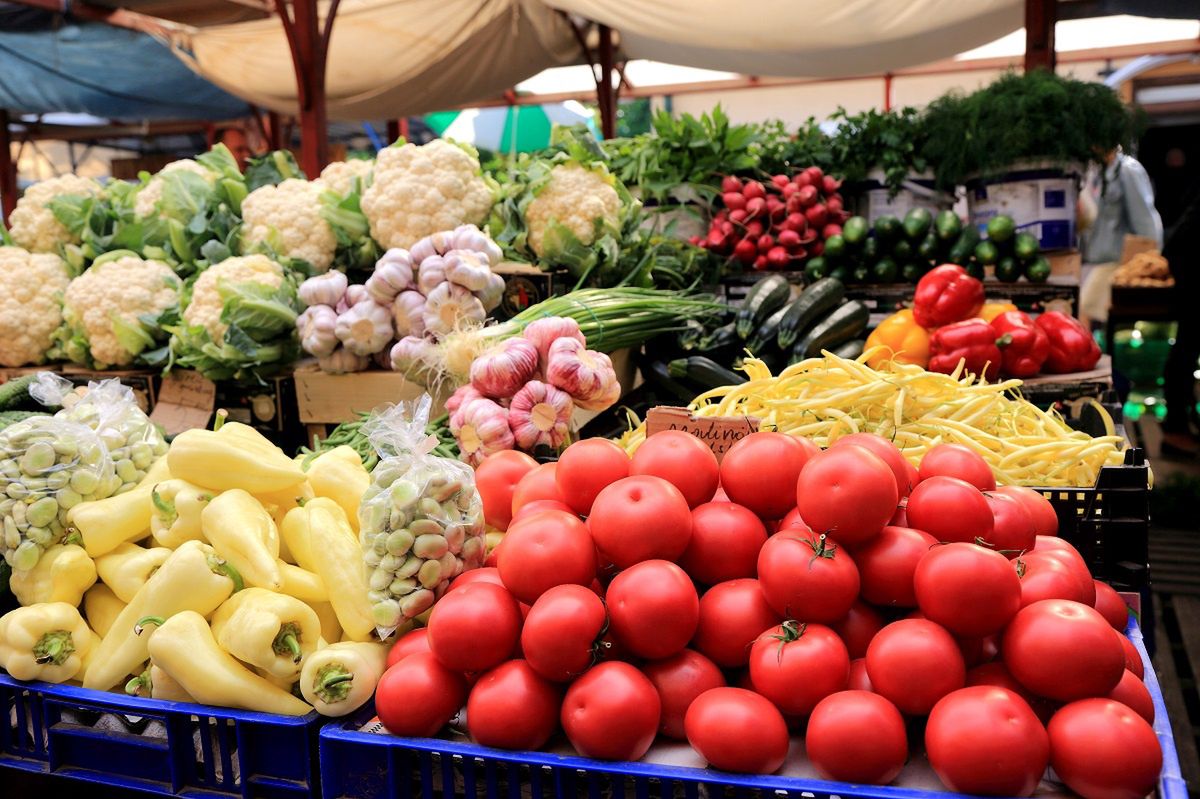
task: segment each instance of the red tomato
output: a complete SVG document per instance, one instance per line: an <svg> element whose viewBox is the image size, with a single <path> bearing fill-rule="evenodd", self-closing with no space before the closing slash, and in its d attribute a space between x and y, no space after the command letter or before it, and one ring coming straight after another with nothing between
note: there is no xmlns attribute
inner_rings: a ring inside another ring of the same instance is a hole
<svg viewBox="0 0 1200 799"><path fill-rule="evenodd" d="M979 637L999 632L1013 617L1021 607L1021 583L1013 567L1004 556L994 551L970 543L951 543L928 551L917 566L914 582L918 604L925 617L958 635Z"/></svg>
<svg viewBox="0 0 1200 799"><path fill-rule="evenodd" d="M465 585L476 582L490 582L502 586L504 585L497 568L485 566L463 572L452 580L448 586L447 591L452 591Z"/></svg>
<svg viewBox="0 0 1200 799"><path fill-rule="evenodd" d="M1052 766L1059 777L1072 790L1089 799L1138 799L1152 793L1162 767L1162 750L1151 725L1129 708L1110 699L1092 698L1071 703L1059 710L1048 724Z"/></svg>
<svg viewBox="0 0 1200 799"><path fill-rule="evenodd" d="M583 756L607 760L638 760L646 753L653 741L660 722L661 705L658 694L650 680L633 666L622 662L603 662L590 669L567 689L561 712L561 721L563 729L574 748Z"/></svg>
<svg viewBox="0 0 1200 799"><path fill-rule="evenodd" d="M1009 496L1022 503L1029 513L1035 529L1035 534L1039 536L1056 536L1058 531L1058 517L1053 505L1048 499L1039 492L1026 486L998 486L993 493Z"/></svg>
<svg viewBox="0 0 1200 799"><path fill-rule="evenodd" d="M905 619L888 624L872 640L866 655L868 674L874 691L890 700L902 711L911 715L926 715L941 697L963 686L965 678L965 666L958 645L948 631L929 620Z"/></svg>
<svg viewBox="0 0 1200 799"><path fill-rule="evenodd" d="M885 625L883 618L876 609L860 601L855 601L846 616L831 625L845 643L851 658L864 658L868 647L872 639Z"/></svg>
<svg viewBox="0 0 1200 799"><path fill-rule="evenodd" d="M796 482L804 465L819 449L808 440L776 432L755 432L735 443L725 454L720 465L721 486L731 500L745 507L763 519L776 519L782 517L792 508ZM763 468L763 464L770 464L770 468Z"/></svg>
<svg viewBox="0 0 1200 799"><path fill-rule="evenodd" d="M863 432L851 434L838 438L830 448L836 448L844 446L860 446L881 458L888 466L892 472L901 497L906 497L915 485L916 481L910 481L909 470L910 466L898 449L891 441L876 434Z"/></svg>
<svg viewBox="0 0 1200 799"><path fill-rule="evenodd" d="M737 579L718 584L709 589L700 600L699 621L692 646L723 668L741 667L748 663L752 645L762 632L778 624L782 619L768 604L758 581L753 579Z"/></svg>
<svg viewBox="0 0 1200 799"><path fill-rule="evenodd" d="M999 635L991 636L955 636L957 642L965 664L968 669L995 660L999 653Z"/></svg>
<svg viewBox="0 0 1200 799"><path fill-rule="evenodd" d="M854 552L854 560L860 574L862 599L875 605L908 608L916 607L917 601L914 586L914 577L918 562L938 543L936 539L922 531L905 527L885 526L879 535Z"/></svg>
<svg viewBox="0 0 1200 799"><path fill-rule="evenodd" d="M797 506L800 516L815 530L829 533L848 546L858 546L878 534L895 512L899 494L892 471L882 459L862 447L853 446L827 450L811 457L802 470L796 486Z"/></svg>
<svg viewBox="0 0 1200 799"><path fill-rule="evenodd" d="M754 689L775 704L783 713L794 716L807 716L820 700L847 687L850 661L845 645L832 629L818 624L804 624L788 621L763 633L753 645L749 662L751 678Z"/></svg>
<svg viewBox="0 0 1200 799"><path fill-rule="evenodd" d="M1050 752L1049 740L1043 725L1030 707L1018 694L1000 687L986 685L962 688L943 697L930 712L925 731L925 745L930 764L946 787L955 792L979 795L1026 797L1032 795L1046 769Z"/></svg>
<svg viewBox="0 0 1200 799"><path fill-rule="evenodd" d="M393 734L411 737L430 737L436 735L458 712L467 698L467 685L463 675L442 665L432 652L418 652L404 659L387 669L380 679L375 692L376 713L384 727Z"/></svg>
<svg viewBox="0 0 1200 799"><path fill-rule="evenodd" d="M685 731L690 745L714 768L730 772L769 774L778 770L786 758L790 742L786 722L774 705L753 691L732 687L718 687L706 691L694 700L685 715Z"/></svg>
<svg viewBox="0 0 1200 799"><path fill-rule="evenodd" d="M861 784L886 785L898 776L908 757L907 735L904 720L896 706L882 696L867 691L849 690L826 697L814 709L808 721L805 742L806 753L816 769L827 779Z"/></svg>
<svg viewBox="0 0 1200 799"><path fill-rule="evenodd" d="M986 543L996 550L1010 559L1017 557L1020 553L1032 550L1036 541L1035 529L1032 518L1024 505L1018 500L1006 495L995 493L984 494L993 515L993 529L991 535L986 538Z"/></svg>
<svg viewBox="0 0 1200 799"><path fill-rule="evenodd" d="M1124 653L1125 661L1125 668L1137 675L1139 679L1144 679L1144 665L1140 653L1130 639L1126 637L1123 633L1116 633L1117 638L1121 642Z"/></svg>
<svg viewBox="0 0 1200 799"><path fill-rule="evenodd" d="M558 461L559 467L556 473L556 483L559 491L576 513L587 516L595 499L603 488L629 475L630 459L624 450L611 441L601 438L590 438L575 442L564 450Z"/></svg>
<svg viewBox="0 0 1200 799"><path fill-rule="evenodd" d="M1129 607L1114 588L1102 581L1094 580L1095 596L1094 606L1116 631L1123 633L1128 623Z"/></svg>
<svg viewBox="0 0 1200 799"><path fill-rule="evenodd" d="M387 661L387 666L390 667L411 655L421 652L427 652L431 651L428 643L427 628L415 628L397 639L388 652Z"/></svg>
<svg viewBox="0 0 1200 799"><path fill-rule="evenodd" d="M566 504L565 500L557 488L556 479L557 463L547 463L536 466L522 477L514 490L512 500L512 511L515 516L525 504L538 500L554 500Z"/></svg>
<svg viewBox="0 0 1200 799"><path fill-rule="evenodd" d="M674 564L663 560L649 560L630 567L616 576L610 584L606 595L612 631L621 646L638 656L653 659L668 657L682 650L695 634L699 618L699 599L694 586L684 571Z"/></svg>
<svg viewBox="0 0 1200 799"><path fill-rule="evenodd" d="M650 475L664 479L676 487L686 499L689 507L693 508L712 499L718 486L719 468L717 460L711 449L696 437L682 431L668 430L649 437L639 446L632 459L629 475Z"/></svg>
<svg viewBox="0 0 1200 799"><path fill-rule="evenodd" d="M1088 567L1082 556L1069 542L1057 537L1039 535L1036 539L1035 552L1043 552L1058 558L1068 565L1076 576L1081 594L1084 598L1083 603L1092 606L1096 603L1095 585Z"/></svg>
<svg viewBox="0 0 1200 799"><path fill-rule="evenodd" d="M759 553L758 562L759 581L768 603L782 617L815 622L834 623L845 616L857 597L860 585L858 570L849 554L831 539L813 532L804 533L793 529L777 533L768 540Z"/></svg>
<svg viewBox="0 0 1200 799"><path fill-rule="evenodd" d="M992 510L983 494L973 485L955 477L945 476L935 476L921 481L909 496L906 506L906 515L909 526L925 531L940 541L951 542L974 542L978 537L989 541L994 523Z"/></svg>
<svg viewBox="0 0 1200 799"><path fill-rule="evenodd" d="M1020 683L1037 695L1064 702L1106 695L1116 687L1124 670L1124 651L1103 617L1091 607L1067 600L1043 600L1021 609L1005 631L1002 642L1002 654L1005 665Z"/></svg>
<svg viewBox="0 0 1200 799"><path fill-rule="evenodd" d="M1108 694L1107 698L1117 701L1133 710L1152 725L1155 717L1155 709L1151 695L1141 678L1126 668L1118 685Z"/></svg>
<svg viewBox="0 0 1200 799"><path fill-rule="evenodd" d="M710 585L737 578L755 576L758 554L767 539L766 530L758 516L743 506L730 502L713 502L700 505L692 511L691 538L678 564L698 583Z"/></svg>
<svg viewBox="0 0 1200 799"><path fill-rule="evenodd" d="M798 508L793 507L779 522L776 528L773 532L781 532L788 529L797 529L806 532L810 531L809 527L800 516Z"/></svg>
<svg viewBox="0 0 1200 799"><path fill-rule="evenodd" d="M974 686L992 686L1006 689L1018 695L1037 711L1037 706L1045 702L1031 693L1012 676L1002 662L996 661L978 665L968 670L966 674L965 685L969 687Z"/></svg>
<svg viewBox="0 0 1200 799"><path fill-rule="evenodd" d="M458 672L477 672L489 669L508 659L517 643L521 624L521 617L517 602L505 588L489 582L474 582L445 594L434 607L428 623L428 639L431 650L446 667Z"/></svg>
<svg viewBox="0 0 1200 799"><path fill-rule="evenodd" d="M504 450L494 453L485 458L475 470L475 482L483 504L484 518L487 524L500 530L506 530L512 518L513 496L517 485L526 474L537 466L537 462L527 454L514 450Z"/></svg>
<svg viewBox="0 0 1200 799"><path fill-rule="evenodd" d="M525 660L510 660L483 674L471 689L467 704L467 728L472 738L480 745L513 750L535 750L541 748L557 729L561 700L560 687L540 676Z"/></svg>
<svg viewBox="0 0 1200 799"><path fill-rule="evenodd" d="M900 499L895 512L889 522L889 526L903 527L907 527L908 523L906 510L907 506L907 496Z"/></svg>
<svg viewBox="0 0 1200 799"><path fill-rule="evenodd" d="M590 585L597 573L595 545L586 525L575 515L559 511L546 511L523 518L514 524L506 534L498 558L498 570L505 586L520 601L531 604L548 589L562 584Z"/></svg>
<svg viewBox="0 0 1200 799"><path fill-rule="evenodd" d="M1064 559L1051 552L1035 551L1023 555L1013 563L1021 585L1021 603L1022 607L1044 599L1066 599L1082 603L1085 597L1076 574Z"/></svg>
<svg viewBox="0 0 1200 799"><path fill-rule="evenodd" d="M692 517L688 502L675 486L663 479L648 475L637 475L620 480L604 489L594 503L587 525L602 556L620 568L626 568L643 561L652 559L677 560L687 548L691 534Z"/></svg>
<svg viewBox="0 0 1200 799"><path fill-rule="evenodd" d="M997 488L996 481L990 466L980 455L963 445L944 442L933 447L922 457L919 469L919 479L923 481L935 476L945 476L959 478L971 484L981 491L991 491Z"/></svg>
<svg viewBox="0 0 1200 799"><path fill-rule="evenodd" d="M863 657L854 659L850 661L849 675L847 683L847 690L873 691L869 676L866 669L866 659Z"/></svg>
<svg viewBox="0 0 1200 799"><path fill-rule="evenodd" d="M570 584L553 587L540 596L529 611L522 628L520 638L522 651L531 668L545 678L557 682L567 682L583 673L599 658L599 654L606 648L603 639L608 620L604 602L590 588Z"/></svg>
<svg viewBox="0 0 1200 799"><path fill-rule="evenodd" d="M564 512L572 515L576 515L573 509L564 503L559 501L546 499L547 500L534 500L525 504L514 514L510 525L518 520L542 511L553 510Z"/></svg>
<svg viewBox="0 0 1200 799"><path fill-rule="evenodd" d="M684 721L688 708L699 695L713 688L726 686L725 679L719 668L708 658L693 649L685 649L669 658L648 662L642 670L654 685L661 701L661 717L659 731L667 737L679 740L686 739Z"/></svg>

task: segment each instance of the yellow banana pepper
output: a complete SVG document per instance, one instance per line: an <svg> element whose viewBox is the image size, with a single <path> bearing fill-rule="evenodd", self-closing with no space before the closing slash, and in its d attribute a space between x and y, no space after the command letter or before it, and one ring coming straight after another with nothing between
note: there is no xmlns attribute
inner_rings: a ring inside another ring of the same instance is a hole
<svg viewBox="0 0 1200 799"><path fill-rule="evenodd" d="M184 611L164 620L144 618L141 622L148 624L163 621L149 642L149 653L153 663L169 675L191 696L199 703L264 712L302 716L312 710L307 704L253 672L219 646L208 624L199 612Z"/></svg>
<svg viewBox="0 0 1200 799"><path fill-rule="evenodd" d="M320 621L322 639L327 642L340 641L342 634L342 630L336 614L330 601L322 602L307 602L317 615Z"/></svg>
<svg viewBox="0 0 1200 799"><path fill-rule="evenodd" d="M366 570L363 563L361 549L341 508L334 503L317 499L305 504L304 510L309 514L309 529L311 551L316 556L315 570L325 585L345 638L355 641L367 641L375 628Z"/></svg>
<svg viewBox="0 0 1200 799"><path fill-rule="evenodd" d="M110 588L121 601L127 603L131 602L143 585L171 554L173 550L163 547L146 548L130 543L123 543L113 551L96 559L95 567L101 581Z"/></svg>
<svg viewBox="0 0 1200 799"><path fill-rule="evenodd" d="M200 517L201 512L214 495L212 490L201 488L181 479L170 479L154 485L151 494L153 510L151 520L151 533L157 543L164 547L175 548L187 540L203 540Z"/></svg>
<svg viewBox="0 0 1200 799"><path fill-rule="evenodd" d="M308 479L316 496L332 499L344 510L352 530L359 532L358 509L363 495L370 483L370 475L363 465L358 453L351 447L343 445L318 455L310 464L307 471Z"/></svg>
<svg viewBox="0 0 1200 799"><path fill-rule="evenodd" d="M305 661L300 677L301 694L318 712L326 716L343 716L359 708L370 699L386 667L387 647L379 643L346 642L332 644L310 655Z"/></svg>
<svg viewBox="0 0 1200 799"><path fill-rule="evenodd" d="M95 585L86 592L83 599L84 614L91 628L102 637L107 635L113 623L127 604L118 598L109 587L101 583Z"/></svg>
<svg viewBox="0 0 1200 799"><path fill-rule="evenodd" d="M283 587L279 564L279 535L273 519L256 499L244 490L232 489L218 495L206 505L201 514L201 524L204 535L220 555L236 568L247 584L276 591Z"/></svg>
<svg viewBox="0 0 1200 799"><path fill-rule="evenodd" d="M130 695L150 698L167 701L195 703L195 701L174 679L159 667L152 663L139 675L131 679L125 686L125 692Z"/></svg>
<svg viewBox="0 0 1200 799"><path fill-rule="evenodd" d="M152 485L142 484L124 493L101 500L80 503L68 510L67 523L78 531L88 555L95 558L110 552L123 543L140 540L149 533L153 506L151 500Z"/></svg>
<svg viewBox="0 0 1200 799"><path fill-rule="evenodd" d="M76 676L83 669L83 659L91 648L94 640L93 635L75 607L63 602L51 602L16 609L0 618L0 665L13 677L20 680L41 680L53 683L61 683Z"/></svg>
<svg viewBox="0 0 1200 799"><path fill-rule="evenodd" d="M9 581L9 588L20 604L27 606L39 603L62 602L75 606L79 605L85 593L95 584L97 577L97 566L82 547L72 544L57 544L47 549L32 569L12 572Z"/></svg>
<svg viewBox="0 0 1200 799"><path fill-rule="evenodd" d="M302 507L294 507L283 516L278 528L281 541L281 549L285 547L291 555L295 563L301 568L315 572L316 562L312 555L309 526L310 520L309 511Z"/></svg>
<svg viewBox="0 0 1200 799"><path fill-rule="evenodd" d="M288 512L296 508L300 507L314 496L312 489L307 480L281 492L256 495L256 499L260 501L276 523L277 528L281 526ZM280 543L280 559L291 564L296 565L295 556L291 553L286 541L281 536Z"/></svg>
<svg viewBox="0 0 1200 799"><path fill-rule="evenodd" d="M251 441L248 436L223 433L233 422L222 427L222 432L197 429L185 431L175 438L167 455L170 472L173 477L186 480L198 486L218 491L240 488L253 493L271 493L284 490L302 482L306 478L300 467L273 444L269 450ZM263 441L268 441L255 432L254 436Z"/></svg>
<svg viewBox="0 0 1200 799"><path fill-rule="evenodd" d="M317 649L320 638L320 622L315 612L300 599L259 588L248 588L232 596L213 615L211 627L216 640L224 650L245 662L281 679L294 682L299 673L302 660Z"/></svg>
<svg viewBox="0 0 1200 799"><path fill-rule="evenodd" d="M84 678L84 687L102 690L110 689L136 671L148 659L148 644L155 634L154 629L140 630L138 621L149 614L166 618L185 611L194 611L204 615L212 613L233 593L242 587L241 577L231 565L220 559L212 547L197 541L190 541L180 545L152 576L113 622Z"/></svg>
<svg viewBox="0 0 1200 799"><path fill-rule="evenodd" d="M979 317L990 323L994 318L1007 311L1018 310L1014 304L1007 302L990 302L984 304L978 315Z"/></svg>
<svg viewBox="0 0 1200 799"><path fill-rule="evenodd" d="M929 333L914 320L912 309L905 308L884 319L868 337L865 348L880 346L885 348L869 356L866 362L869 366L876 368L885 361L893 360L898 363L927 366L929 355Z"/></svg>
<svg viewBox="0 0 1200 799"><path fill-rule="evenodd" d="M282 581L281 593L310 603L328 601L328 592L320 576L315 573L281 561L280 570Z"/></svg>
<svg viewBox="0 0 1200 799"><path fill-rule="evenodd" d="M154 462L147 471L137 487L152 487L156 484L167 480L171 477L168 467L167 458L163 456L154 461Z"/></svg>
<svg viewBox="0 0 1200 799"><path fill-rule="evenodd" d="M223 437L238 440L244 445L255 449L261 452L274 453L282 452L277 446L256 429L249 425L234 421L224 421L215 431Z"/></svg>

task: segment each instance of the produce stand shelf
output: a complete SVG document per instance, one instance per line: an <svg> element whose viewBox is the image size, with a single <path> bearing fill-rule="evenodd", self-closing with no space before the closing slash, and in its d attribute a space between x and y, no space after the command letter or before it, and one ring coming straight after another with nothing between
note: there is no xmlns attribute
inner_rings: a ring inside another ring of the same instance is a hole
<svg viewBox="0 0 1200 799"><path fill-rule="evenodd" d="M194 704L130 698L112 693L38 682L22 683L0 672L0 766L166 795L193 797L304 797L317 795L317 732L324 719L314 712L302 717L256 713Z"/></svg>
<svg viewBox="0 0 1200 799"><path fill-rule="evenodd" d="M737 775L685 765L650 762L604 762L572 755L543 752L511 752L479 746L461 740L404 738L360 730L371 718L370 710L347 721L329 723L320 732L322 795L327 799L373 799L377 797L413 797L420 799L461 796L471 799L501 799L507 797L570 799L577 797L699 797L767 795L824 799L856 797L863 799L948 799L962 795L929 788L937 781L926 769L910 766L900 778L901 785L881 787L825 781L812 777ZM1186 799L1188 794L1181 773L1165 704L1137 623L1131 619L1127 632L1145 663L1146 683L1155 704L1155 730L1163 749L1163 766L1157 789L1159 799ZM1052 790L1046 796L1071 796L1069 792Z"/></svg>

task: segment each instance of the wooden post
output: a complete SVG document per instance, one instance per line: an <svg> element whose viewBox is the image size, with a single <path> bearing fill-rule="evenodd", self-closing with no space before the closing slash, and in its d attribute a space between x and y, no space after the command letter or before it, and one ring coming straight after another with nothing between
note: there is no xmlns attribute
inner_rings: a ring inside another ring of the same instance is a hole
<svg viewBox="0 0 1200 799"><path fill-rule="evenodd" d="M1054 71L1056 60L1055 46L1056 0L1025 0L1025 15L1026 45L1024 67L1026 72L1041 68Z"/></svg>
<svg viewBox="0 0 1200 799"><path fill-rule="evenodd" d="M327 110L325 85L328 48L339 0L331 0L323 26L320 24L317 0L293 0L290 4L277 1L275 5L289 43L297 83L301 132L301 152L300 165L308 176L315 177L328 161L328 143Z"/></svg>
<svg viewBox="0 0 1200 799"><path fill-rule="evenodd" d="M399 139L401 135L401 120L397 119L388 119L386 125L387 142L389 145Z"/></svg>
<svg viewBox="0 0 1200 799"><path fill-rule="evenodd" d="M884 98L883 109L885 112L892 110L893 100L893 75L890 71L884 74Z"/></svg>
<svg viewBox="0 0 1200 799"><path fill-rule="evenodd" d="M614 92L612 79L614 70L614 53L612 29L605 25L600 25L598 29L599 37L598 57L599 75L597 82L597 97L601 118L601 130L603 138L614 138L616 130L616 97Z"/></svg>
<svg viewBox="0 0 1200 799"><path fill-rule="evenodd" d="M282 121L279 114L273 111L266 112L266 119L265 130L268 148L273 151L283 148L282 131Z"/></svg>
<svg viewBox="0 0 1200 799"><path fill-rule="evenodd" d="M12 158L11 139L9 128L9 115L7 110L0 108L0 208L3 219L7 221L15 207L17 200L17 182L16 165Z"/></svg>

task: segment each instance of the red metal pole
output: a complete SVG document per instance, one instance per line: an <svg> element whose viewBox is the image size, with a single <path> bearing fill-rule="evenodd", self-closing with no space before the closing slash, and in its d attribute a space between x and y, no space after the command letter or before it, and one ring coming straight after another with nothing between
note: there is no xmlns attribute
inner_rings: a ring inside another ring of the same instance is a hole
<svg viewBox="0 0 1200 799"><path fill-rule="evenodd" d="M307 91L300 94L301 156L300 160L301 166L309 177L316 177L328 160L328 138L325 89L325 45L320 30L317 0L294 0L291 4L296 50L299 60L297 67ZM280 14L286 14L286 6L280 6ZM336 13L332 7L329 14Z"/></svg>
<svg viewBox="0 0 1200 799"><path fill-rule="evenodd" d="M892 110L893 98L893 74L889 72L884 74L884 102L883 109L885 112Z"/></svg>
<svg viewBox="0 0 1200 799"><path fill-rule="evenodd" d="M607 25L600 25L598 30L599 36L598 61L600 74L597 83L597 96L601 119L602 136L607 139L615 136L616 114L616 104L612 81L614 66L614 52L612 30Z"/></svg>
<svg viewBox="0 0 1200 799"><path fill-rule="evenodd" d="M9 129L9 116L7 110L0 109L0 209L3 217L6 221L14 209L17 201L17 186L16 165L13 160L11 146L11 137Z"/></svg>
<svg viewBox="0 0 1200 799"><path fill-rule="evenodd" d="M1024 66L1026 72L1041 68L1053 71L1056 63L1055 42L1056 4L1057 0L1025 0L1025 16L1026 44Z"/></svg>

